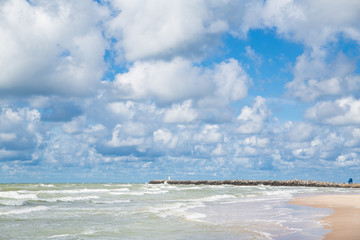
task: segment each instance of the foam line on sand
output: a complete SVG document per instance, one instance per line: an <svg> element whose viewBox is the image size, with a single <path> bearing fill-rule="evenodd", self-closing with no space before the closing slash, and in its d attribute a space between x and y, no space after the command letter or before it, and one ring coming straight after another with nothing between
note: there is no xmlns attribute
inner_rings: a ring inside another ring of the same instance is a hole
<svg viewBox="0 0 360 240"><path fill-rule="evenodd" d="M300 198L295 198L289 203L293 204L321 208L331 208L334 212L329 216L319 219L324 226L332 231L327 234L324 237L325 240L336 240L341 239L352 240L356 240L360 239L360 194L355 195L320 195L308 197Z"/></svg>

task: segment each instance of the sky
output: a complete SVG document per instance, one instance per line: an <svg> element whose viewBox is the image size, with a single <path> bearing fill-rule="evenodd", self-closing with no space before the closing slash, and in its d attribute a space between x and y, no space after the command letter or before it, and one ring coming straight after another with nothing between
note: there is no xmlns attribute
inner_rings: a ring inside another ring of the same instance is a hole
<svg viewBox="0 0 360 240"><path fill-rule="evenodd" d="M360 182L360 0L333 1L321 0L148 0L77 0L1 0L0 5L0 182L147 182L153 179L159 179L198 180L250 179L271 180L305 179L324 181L346 182L349 177Z"/></svg>

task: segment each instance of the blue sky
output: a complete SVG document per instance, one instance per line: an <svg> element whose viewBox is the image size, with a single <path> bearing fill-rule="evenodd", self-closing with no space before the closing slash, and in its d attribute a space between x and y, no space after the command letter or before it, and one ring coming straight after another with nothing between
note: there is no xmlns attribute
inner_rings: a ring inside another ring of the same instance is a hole
<svg viewBox="0 0 360 240"><path fill-rule="evenodd" d="M0 5L0 182L146 182L152 179L165 179L169 174L175 179L306 179L345 182L350 177L360 180L360 23L360 1L267 0L193 1L171 0L138 1L106 0L100 1L84 0L78 1L4 0Z"/></svg>

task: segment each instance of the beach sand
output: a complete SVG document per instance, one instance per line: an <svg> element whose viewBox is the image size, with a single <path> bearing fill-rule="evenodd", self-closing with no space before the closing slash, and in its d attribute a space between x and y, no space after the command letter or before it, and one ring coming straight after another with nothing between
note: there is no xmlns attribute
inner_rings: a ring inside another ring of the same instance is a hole
<svg viewBox="0 0 360 240"><path fill-rule="evenodd" d="M290 203L299 205L316 207L319 208L330 208L334 210L333 214L319 220L323 223L324 227L329 229L332 231L327 234L324 237L325 240L360 240L360 195L319 195L309 197L293 199Z"/></svg>

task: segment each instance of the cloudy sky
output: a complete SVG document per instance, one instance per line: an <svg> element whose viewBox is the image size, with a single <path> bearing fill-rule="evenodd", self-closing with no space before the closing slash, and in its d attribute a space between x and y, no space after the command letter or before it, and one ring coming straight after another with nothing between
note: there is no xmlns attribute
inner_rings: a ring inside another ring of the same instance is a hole
<svg viewBox="0 0 360 240"><path fill-rule="evenodd" d="M360 180L360 1L294 0L152 0L148 1L132 0L55 0L1 0L0 5L0 182L146 182L152 179L165 179L170 173L173 179L306 179L344 182L350 177Z"/></svg>

